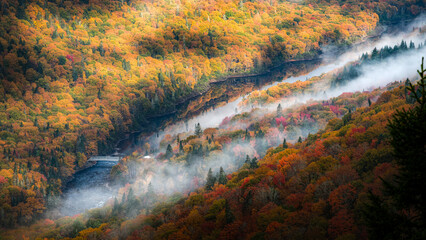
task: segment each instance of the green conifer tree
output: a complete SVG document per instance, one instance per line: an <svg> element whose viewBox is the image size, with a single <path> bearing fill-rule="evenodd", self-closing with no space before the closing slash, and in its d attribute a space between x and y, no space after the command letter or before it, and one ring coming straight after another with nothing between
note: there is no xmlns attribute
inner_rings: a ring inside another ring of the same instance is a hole
<svg viewBox="0 0 426 240"><path fill-rule="evenodd" d="M195 126L195 133L199 138L202 134L202 130L200 124L201 123L197 123Z"/></svg>
<svg viewBox="0 0 426 240"><path fill-rule="evenodd" d="M250 164L250 168L252 168L253 169L258 167L258 162L256 157L255 157L251 160Z"/></svg>
<svg viewBox="0 0 426 240"><path fill-rule="evenodd" d="M277 117L281 117L282 115L282 107L280 103L277 107L276 117L277 115Z"/></svg>
<svg viewBox="0 0 426 240"><path fill-rule="evenodd" d="M216 181L215 177L213 175L211 168L210 168L208 172L207 178L206 181L206 189L208 190L212 190L213 187Z"/></svg>
<svg viewBox="0 0 426 240"><path fill-rule="evenodd" d="M426 138L426 79L424 65L424 59L422 59L421 70L418 72L421 78L416 87L410 83L407 88L416 101L416 106L407 110L397 111L389 122L388 126L391 134L391 144L394 150L394 154L399 171L394 177L393 182L383 181L384 190L383 192L384 196L380 196L370 193L370 203L366 205L364 212L370 235L370 239L426 239Z"/></svg>
<svg viewBox="0 0 426 240"><path fill-rule="evenodd" d="M173 157L174 153L173 154L173 150L170 144L168 144L165 155L166 158L168 159L172 157Z"/></svg>
<svg viewBox="0 0 426 240"><path fill-rule="evenodd" d="M288 145L285 138L284 137L283 143L283 147L284 149L288 148Z"/></svg>
<svg viewBox="0 0 426 240"><path fill-rule="evenodd" d="M225 173L222 167L220 167L219 175L218 179L218 183L221 184L225 185L227 182L228 181Z"/></svg>

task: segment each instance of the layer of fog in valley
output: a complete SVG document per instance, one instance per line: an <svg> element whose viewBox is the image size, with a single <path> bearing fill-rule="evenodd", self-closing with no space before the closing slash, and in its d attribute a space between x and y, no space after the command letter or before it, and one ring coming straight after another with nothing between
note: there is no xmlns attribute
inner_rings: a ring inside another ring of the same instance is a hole
<svg viewBox="0 0 426 240"><path fill-rule="evenodd" d="M403 40L407 42L413 41L417 45L424 43L425 39L425 33L420 32L426 25L426 15L422 15L414 20L410 23L399 28L393 25L391 33L387 33L380 34L378 38L370 41L363 41L355 45L345 52L337 56L333 54L335 52L333 47L328 47L324 49L324 53L322 57L324 63L317 68L306 74L290 77L274 83L262 87L261 90L265 90L282 82L287 82L292 83L298 81L305 81L313 77L320 76L328 72L341 68L349 63L359 59L365 53L370 53L375 48L380 49L386 46L392 46L399 45ZM237 113L248 110L241 108L240 104L248 95L241 96L235 100L215 109L210 110L190 119L180 121L166 127L165 129L153 134L144 140L150 144L152 149L159 149L159 143L165 134L176 134L189 131L193 131L196 124L200 123L203 128L217 127L221 123L223 119ZM408 76L403 76L408 73L413 73L412 68L418 67L419 64L415 64L409 69L404 70L400 68L397 76L401 76L401 78L393 78L392 82ZM391 82L383 79L380 84L370 85L370 87L375 86L379 86L385 82ZM350 87L344 91L351 91ZM354 91L364 90L362 89L354 89ZM306 99L311 96L305 96ZM413 56L413 61L416 61ZM372 78L371 82L375 81ZM406 59L404 57L399 59Z"/></svg>
<svg viewBox="0 0 426 240"><path fill-rule="evenodd" d="M204 181L210 167L216 174L221 166L228 173L232 172L243 165L246 155L262 157L257 154L248 142L233 142L224 146L222 153L210 155L190 165L166 161L166 163L160 164L152 157L146 157L137 168L144 173L141 178L136 179L139 193L145 191L150 182L155 190L162 193L172 193L176 191L187 191L197 185L193 181ZM422 56L426 55L424 48L407 51L368 65L362 65L360 77L350 80L347 84L333 88L328 87L324 91L324 82L319 83L309 90L309 94L294 95L280 100L283 110L313 101L327 100L346 92L367 91L386 86L387 84L397 81L402 81L408 78L415 80ZM423 17L404 29L409 28L413 31L404 31L385 36L373 42L366 42L337 57L335 61L322 66L308 74L303 76L288 78L285 82L303 81L307 79L342 67L346 64L360 58L363 53L370 53L375 48L379 49L385 46L399 45L402 41L413 42L416 46L425 42L425 34L415 27L426 25ZM156 147L166 134L174 136L187 131L187 125L189 131L193 131L195 125L199 123L203 129L217 127L222 123L223 119L245 111L252 111L251 107L246 109L238 104L247 96L243 96L226 105L184 122L177 123L169 126L163 131L148 138L149 144ZM266 106L261 106L258 114L264 114L275 111L279 102ZM300 129L305 136L309 133L314 133L319 129L312 126L308 129ZM275 141L276 145L266 143L264 148L277 147L282 141ZM235 128L244 130L247 126L235 126ZM236 152L240 150L241 154L236 157ZM160 148L160 153L166 150ZM263 149L257 152L263 152L267 149ZM156 152L150 156L156 156Z"/></svg>
<svg viewBox="0 0 426 240"><path fill-rule="evenodd" d="M102 207L108 200L113 198L117 194L118 186L116 185L111 186L109 181L111 168L117 163L115 162L101 162L96 163L94 166L84 169L76 173L71 181L67 183L66 188L61 198L56 204L58 204L57 208L53 209L47 213L48 217L53 218L60 216L72 216L93 208Z"/></svg>
<svg viewBox="0 0 426 240"><path fill-rule="evenodd" d="M249 142L233 142L223 147L222 152L212 152L207 156L196 159L190 164L184 162L158 161L155 157L161 152L165 152L165 149L160 148L160 142L166 134L173 136L183 133L194 131L194 127L198 122L203 129L219 127L224 118L246 111L252 111L252 107L246 108L240 106L241 101L248 96L240 96L239 98L225 105L188 120L177 122L168 126L163 130L143 139L141 144L149 143L152 149L159 149L140 159L132 165L130 170L135 194L141 194L147 191L150 184L155 192L169 194L176 192L187 192L202 185L210 167L214 173L218 173L219 167L223 167L226 173L231 173L243 165L246 155L262 157L259 153L265 152L266 148L278 146L282 141L270 142L264 145L264 149L254 149ZM312 89L309 94L291 96L280 100L284 110L310 101L323 100L338 96L344 92L365 91L385 86L389 83L415 77L422 57L426 55L425 48L418 50L411 50L393 57L387 58L386 60L362 67L360 76L345 85L316 92ZM381 36L380 39L370 42L365 42L356 46L349 51L336 57L327 55L327 63L307 74L302 76L288 78L282 80L290 82L302 81L337 69L352 61L356 60L364 53L369 52L376 47L391 46L397 45L403 40L408 42L412 41L417 45L425 41L425 35L418 30L413 31L402 31L395 34ZM98 207L115 195L115 190L107 185L106 179L105 182L93 185L76 186L68 190L64 196L64 210L60 212L64 215L71 215L89 208ZM425 26L425 17L423 16L403 30L411 30L415 27ZM279 102L266 106L262 106L259 114L275 111ZM303 133L313 133L318 130L315 126L308 129L302 129ZM243 129L248 126L235 126ZM90 181L90 178L83 181ZM322 84L321 89L325 88Z"/></svg>

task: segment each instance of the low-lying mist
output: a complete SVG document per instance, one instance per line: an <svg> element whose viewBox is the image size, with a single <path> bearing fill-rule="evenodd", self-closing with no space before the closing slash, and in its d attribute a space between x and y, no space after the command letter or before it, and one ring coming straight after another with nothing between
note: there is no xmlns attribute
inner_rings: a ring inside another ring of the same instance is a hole
<svg viewBox="0 0 426 240"><path fill-rule="evenodd" d="M159 162L153 158L143 158L137 166L134 166L138 171L133 189L138 193L143 193L147 191L150 183L154 192L162 194L171 194L175 192L188 192L202 186L206 179L207 173L210 167L216 175L222 166L226 173L230 173L243 166L245 160L245 156L249 154L250 160L254 157L262 157L267 148L276 147L281 144L284 137L289 137L284 134L278 134L276 141L270 141L266 135L263 139L255 138L250 142L240 139L224 145L222 151L213 151L207 156L200 156L190 164L186 162L175 162L166 160ZM390 83L415 76L421 58L424 53L413 50L388 59L384 61L363 67L361 76L351 81L349 84L317 93L313 94L300 95L285 99L281 101L281 106L285 109L314 101L327 100L347 92L363 91L385 86ZM300 136L305 138L308 133L315 133L319 130L318 125L314 124L305 128L300 128ZM276 103L256 112L255 115L263 115L276 111ZM239 126L244 130L246 126ZM275 118L271 116L271 121Z"/></svg>
<svg viewBox="0 0 426 240"><path fill-rule="evenodd" d="M282 82L292 83L298 81L304 81L313 77L320 76L325 73L341 68L349 63L357 60L365 53L369 53L375 48L379 49L388 46L392 46L400 44L402 40L409 42L411 41L418 45L424 43L425 39L425 33L421 31L426 25L426 14L423 14L408 24L399 26L385 27L383 28L392 28L388 33L385 29L377 38L370 40L365 40L353 45L350 49L337 56L336 55L335 47L324 47L322 56L324 64L307 74L292 77L282 80ZM204 112L200 115L184 121L179 121L152 135L144 141L149 142L152 149L165 150L159 149L159 144L164 135L168 134L172 135L184 132L193 131L196 124L200 123L204 128L217 127L224 118L243 111L248 111L244 109L239 104L249 95L242 96L231 102L221 107ZM265 90L280 83L279 81L260 88ZM407 70L406 72L411 72Z"/></svg>
<svg viewBox="0 0 426 240"><path fill-rule="evenodd" d="M317 83L310 89L304 92L309 92L309 94L303 94L291 96L280 100L278 103L270 104L262 107L270 110L271 111L275 109L277 104L280 103L283 108L288 108L293 106L296 104L302 104L311 101L327 100L331 98L336 97L346 92L369 91L373 89L383 87L390 83L397 81L404 81L408 78L415 81L417 77L417 70L422 59L426 54L423 47L422 51L416 50L410 50L397 56L388 58L382 61L362 66L360 76L352 80L345 85L334 88L325 88L328 84L323 82Z"/></svg>
<svg viewBox="0 0 426 240"><path fill-rule="evenodd" d="M155 168L151 165L147 165L143 160L139 169L147 174L137 179L141 191L146 191L148 183L151 183L155 191L163 193L172 193L175 191L188 191L198 186L194 183L194 179L204 182L208 169L212 168L213 172L217 172L221 166L228 173L234 171L244 163L246 153L252 158L257 154L250 143L242 141L234 141L226 145L222 151L200 160L191 165L183 163L166 161L160 164L154 162ZM423 56L425 55L424 48L411 50L372 64L362 66L360 76L350 81L348 84L334 88L328 87L329 82L322 82L315 84L308 94L295 95L281 100L280 102L283 110L312 101L316 101L327 100L347 92L367 91L385 86L390 83L397 81L402 81L408 78L415 78L417 70ZM360 57L361 54L367 49L372 49L382 47L388 45L392 46L398 44L403 40L408 41L412 41L416 44L424 43L424 34L420 34L417 30L417 34L408 33L397 34L393 36L389 36L357 51L358 55L354 57L354 51L341 56L347 59L342 62L349 62ZM202 116L197 117L188 121L190 126L198 122L204 127L217 127L222 121L224 117L235 115L238 100L223 107L210 112ZM278 103L267 106L262 106L258 114L262 115L276 111ZM173 135L183 129L180 125L178 128L169 127L164 133ZM315 127L310 127L310 129L305 129L301 132L315 133ZM276 147L282 142L276 141L278 145L265 144L265 147ZM252 110L239 107L237 111ZM241 155L235 154L236 149L241 150ZM240 126L243 131L248 126ZM267 142L267 138L262 140ZM412 37L407 39L408 35Z"/></svg>
<svg viewBox="0 0 426 240"><path fill-rule="evenodd" d="M262 157L267 148L278 146L287 135L280 133L276 140L271 140L268 135L261 137L254 137L249 141L239 139L228 142L218 149L209 150L209 155L204 155L205 149L201 149L198 154L193 154L191 162L175 160L159 160L155 157L166 149L160 149L160 142L167 134L175 138L178 134L192 132L198 122L203 129L212 128L218 128L225 117L230 117L238 113L254 111L252 115L260 118L275 111L279 102L284 111L308 102L326 100L340 95L346 92L367 91L385 86L391 82L403 81L407 78L414 79L422 57L426 55L425 48L418 50L411 50L372 64L361 66L361 75L344 85L333 88L329 88L329 82L320 82L304 94L299 94L284 98L277 102L254 110L250 107L240 106L240 102L247 96L243 96L225 105L188 120L175 123L145 139L145 143L149 143L152 150L157 148L158 152L151 152L148 157L141 155L129 157L126 164L127 170L132 176L132 182L131 186L135 194L145 194L148 190L160 194L171 194L176 192L187 193L203 185L210 167L216 175L222 166L227 175L243 166L248 154L251 160L254 157ZM394 34L384 35L378 40L363 42L330 62L331 55L326 56L329 62L308 74L303 76L288 78L285 82L303 81L311 77L318 76L342 67L346 64L359 59L361 55L374 49L398 44L402 41L412 41L417 45L425 41L425 34L418 30L412 31L415 27L424 27L426 23L425 15L423 15L404 29ZM316 133L320 126L313 124L301 130L301 136L305 138L308 133ZM104 194L93 189L84 193L86 198ZM232 128L244 130L249 126L242 124ZM179 150L178 142L174 142L173 147L175 153ZM205 136L200 141L201 147L204 141L209 141ZM271 122L275 118L271 117Z"/></svg>

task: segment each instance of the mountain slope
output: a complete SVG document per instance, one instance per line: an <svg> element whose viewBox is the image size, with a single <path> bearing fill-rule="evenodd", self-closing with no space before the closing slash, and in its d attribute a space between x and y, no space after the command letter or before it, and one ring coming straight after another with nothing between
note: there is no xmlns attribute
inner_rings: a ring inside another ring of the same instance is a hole
<svg viewBox="0 0 426 240"><path fill-rule="evenodd" d="M375 10L382 16L413 16L419 14L424 7L422 2L414 1L362 1L350 4L343 2L324 3L319 1L295 3L284 1L239 1L235 0L205 1L124 1L88 0L70 1L12 0L0 2L0 110L0 226L10 227L20 224L29 224L59 195L64 184L75 171L83 167L91 155L112 153L115 142L126 132L149 128L155 125L155 118L173 111L178 103L205 90L209 82L217 78L237 74L260 72L287 60L310 58L317 56L322 46L329 44L345 45L365 36L376 27L379 20Z"/></svg>
<svg viewBox="0 0 426 240"><path fill-rule="evenodd" d="M283 60L315 56L319 49L319 45L331 42L341 42L363 36L377 24L377 16L369 11L355 11L348 15L341 15L339 6L313 8L306 5L283 2L260 2L212 1L173 3L166 1L34 1L1 1L0 50L0 130L1 206L0 225L5 226L28 223L43 210L44 206L60 194L62 185L78 169L84 166L89 156L112 152L114 142L125 132L148 126L150 118L172 111L176 102L203 90L211 79L224 75L261 70ZM333 35L344 21L348 27L341 36Z"/></svg>

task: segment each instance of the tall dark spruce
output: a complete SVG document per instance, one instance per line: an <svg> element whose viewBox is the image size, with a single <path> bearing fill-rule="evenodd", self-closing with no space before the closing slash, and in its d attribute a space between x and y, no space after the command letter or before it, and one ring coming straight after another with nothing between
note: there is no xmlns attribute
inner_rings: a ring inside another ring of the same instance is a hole
<svg viewBox="0 0 426 240"><path fill-rule="evenodd" d="M426 79L424 65L424 59L422 59L421 71L419 69L420 80L416 85L408 84L407 89L415 100L415 106L407 110L397 111L389 122L388 126L391 134L391 144L394 149L394 154L398 168L398 174L394 176L392 182L388 181L383 181L383 196L378 196L370 193L370 202L366 207L365 216L371 239L426 239L426 125Z"/></svg>

